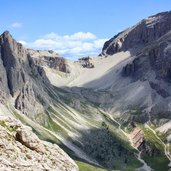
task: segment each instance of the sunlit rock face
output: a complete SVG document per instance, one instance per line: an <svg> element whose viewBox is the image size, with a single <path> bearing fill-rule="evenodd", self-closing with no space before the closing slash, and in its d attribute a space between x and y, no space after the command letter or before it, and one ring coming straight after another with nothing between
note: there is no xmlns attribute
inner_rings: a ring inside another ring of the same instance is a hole
<svg viewBox="0 0 171 171"><path fill-rule="evenodd" d="M131 49L138 49L156 40L168 32L171 28L171 22L170 24L171 18L171 12L163 12L165 13L160 13L156 15L148 17L149 18L144 19L139 23L136 25L130 28L129 28L115 36L104 44L104 46L102 52L103 55L112 55L120 51L125 51Z"/></svg>
<svg viewBox="0 0 171 171"><path fill-rule="evenodd" d="M31 128L27 126L25 126L20 122L13 118L7 117L1 115L0 122L0 132L1 136L0 143L1 147L0 154L1 154L0 159L0 166L1 170L15 170L13 171L22 170L50 170L71 171L78 171L78 167L77 166L71 158L62 150L57 145L42 141L33 133Z"/></svg>

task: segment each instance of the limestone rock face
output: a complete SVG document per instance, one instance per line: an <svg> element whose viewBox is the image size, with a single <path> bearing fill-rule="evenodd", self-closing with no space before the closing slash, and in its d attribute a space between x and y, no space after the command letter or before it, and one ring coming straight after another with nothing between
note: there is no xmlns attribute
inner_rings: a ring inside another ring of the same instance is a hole
<svg viewBox="0 0 171 171"><path fill-rule="evenodd" d="M0 52L0 74L1 72L0 77L0 96L1 102L3 102L5 98L9 96L10 94L9 88L8 87L7 76L6 71L4 67L2 58L1 57L1 50Z"/></svg>
<svg viewBox="0 0 171 171"><path fill-rule="evenodd" d="M43 66L52 68L58 71L60 71L66 73L70 73L70 69L68 64L67 64L65 59L62 57L61 57L56 53L52 51L39 51L41 50L36 51L29 49L28 48L28 52L29 54L32 58L35 65L39 66Z"/></svg>
<svg viewBox="0 0 171 171"><path fill-rule="evenodd" d="M12 97L14 101L14 105L16 109L20 110L23 114L30 115L30 114L35 115L39 113L43 113L43 109L46 105L49 100L48 96L44 90L45 86L51 86L49 81L44 70L44 67L52 68L52 69L66 73L70 73L70 69L65 59L60 56L56 53L52 51L43 51L27 49L22 46L22 44L16 42L7 30L0 37L0 100L3 104L6 98ZM34 111L31 110L34 108Z"/></svg>
<svg viewBox="0 0 171 171"><path fill-rule="evenodd" d="M15 108L19 110L24 114L28 116L33 119L36 114L43 113L43 109L48 98L44 100L45 92L43 89L43 84L49 84L48 79L41 65L34 65L33 59L29 56L30 51L22 46L22 44L16 42L7 30L0 37L0 102L5 104L5 100L9 102L9 100L12 96L13 102ZM53 54L49 52L52 56ZM41 95L43 97L40 97L40 93Z"/></svg>
<svg viewBox="0 0 171 171"><path fill-rule="evenodd" d="M130 76L136 78L141 78L141 79L149 72L155 72L155 73L157 80L162 79L168 82L170 82L171 80L171 64L170 66L171 58L170 59L171 51L171 42L170 44L171 36L171 31L169 31L169 32L151 45L148 45L143 48L142 49L137 56L136 54L133 59L130 63L123 67L122 71L122 75L125 76Z"/></svg>
<svg viewBox="0 0 171 171"><path fill-rule="evenodd" d="M123 67L122 71L122 75L125 76L129 76L133 75L136 71L136 61L135 59L132 63L128 64L127 65Z"/></svg>
<svg viewBox="0 0 171 171"><path fill-rule="evenodd" d="M105 43L102 51L101 55L112 55L118 52L123 51L129 51L132 56L132 60L123 67L122 72L122 76L134 78L135 81L139 79L144 80L148 80L147 74L154 72L156 76L157 80L162 79L168 82L171 82L171 64L170 66L171 58L170 59L171 51L171 11L169 12L164 12L144 19L136 25L120 33ZM152 78L149 78L149 82L150 80Z"/></svg>
<svg viewBox="0 0 171 171"><path fill-rule="evenodd" d="M30 127L22 125L19 121L15 120L14 118L4 117L1 116L0 121L0 133L1 137L0 142L0 166L1 170L11 170L15 171L22 170L28 171L31 170L35 170L40 171L47 170L52 171L50 170L69 171L78 171L78 167L77 166L71 158L62 150L56 145L42 141L32 132Z"/></svg>
<svg viewBox="0 0 171 171"><path fill-rule="evenodd" d="M32 112L33 118L34 116L34 115L42 112L43 111L43 107L38 102L36 99L36 96L34 92L32 85L32 83L30 82L26 82L24 86L22 88L20 92L15 101L15 108L19 110L24 114L28 116L31 111L34 105L34 112ZM41 104L42 103L43 106L43 103L45 103L42 98ZM39 97L39 99L42 97L38 96L37 97Z"/></svg>
<svg viewBox="0 0 171 171"><path fill-rule="evenodd" d="M89 57L82 57L84 58L80 58L78 62L80 63L82 67L87 68L94 68L94 66L91 60L93 60Z"/></svg>
<svg viewBox="0 0 171 171"><path fill-rule="evenodd" d="M27 58L26 51L21 44L16 42L11 36L9 33L10 32L4 32L0 37L0 42L1 58L4 67L6 71L7 81L8 87L11 95L12 95L13 97L20 87L22 87L26 80L27 80L24 69L23 69L22 65L27 65Z"/></svg>
<svg viewBox="0 0 171 171"><path fill-rule="evenodd" d="M156 15L148 17L148 18L143 20L139 23L131 28L128 29L120 33L105 43L102 51L102 55L112 55L118 52L127 50L140 48L156 40L168 32L171 28L171 12L163 12L165 13L160 13Z"/></svg>

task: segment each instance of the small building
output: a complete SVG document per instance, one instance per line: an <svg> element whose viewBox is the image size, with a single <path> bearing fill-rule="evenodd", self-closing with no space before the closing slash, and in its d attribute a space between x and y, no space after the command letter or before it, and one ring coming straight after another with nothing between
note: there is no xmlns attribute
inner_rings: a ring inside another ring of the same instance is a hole
<svg viewBox="0 0 171 171"><path fill-rule="evenodd" d="M144 134L142 130L140 128L136 127L134 129L130 134L130 139L132 143L132 145L136 148L137 148L143 143L144 139Z"/></svg>

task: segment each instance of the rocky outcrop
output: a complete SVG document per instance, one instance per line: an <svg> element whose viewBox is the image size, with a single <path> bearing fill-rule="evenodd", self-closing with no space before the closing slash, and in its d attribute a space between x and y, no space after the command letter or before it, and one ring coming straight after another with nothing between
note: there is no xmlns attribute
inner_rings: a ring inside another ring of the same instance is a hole
<svg viewBox="0 0 171 171"><path fill-rule="evenodd" d="M136 74L137 68L137 60L133 60L133 62L128 64L127 65L123 67L122 72L122 76L126 76L124 77L129 76L133 76L134 74L135 72Z"/></svg>
<svg viewBox="0 0 171 171"><path fill-rule="evenodd" d="M160 95L164 98L166 98L170 96L170 94L164 89L162 89L160 85L152 82L149 82L150 85L153 90L154 90Z"/></svg>
<svg viewBox="0 0 171 171"><path fill-rule="evenodd" d="M143 20L139 23L131 28L128 29L120 33L105 43L103 48L102 51L102 55L108 56L106 55L112 55L116 53L121 51L125 51L133 49L139 49L148 44L156 40L165 34L170 30L171 30L171 12L164 12L153 16L148 17L148 18Z"/></svg>
<svg viewBox="0 0 171 171"><path fill-rule="evenodd" d="M171 45L170 41L171 37L171 32L170 30L167 34L161 37L156 41L151 44L144 47L138 55L135 55L132 61L124 66L122 70L122 75L125 76L135 77L138 79L143 79L150 71L151 73L153 72L155 73L157 80L162 79L168 82L171 82L171 66L170 64L171 60L170 55L171 57Z"/></svg>
<svg viewBox="0 0 171 171"><path fill-rule="evenodd" d="M19 110L24 114L28 116L33 119L34 119L36 115L40 113L44 113L44 109L47 105L47 101L49 100L47 93L46 95L45 87L47 84L50 88L50 83L47 77L43 67L45 64L49 67L57 69L57 65L59 65L61 70L66 71L65 65L65 61L62 57L57 57L57 54L51 51L36 51L27 49L22 46L22 44L16 42L7 30L0 37L0 103L4 103L9 100L12 95L13 99L13 103L15 108ZM35 57L37 55L44 55L48 55L39 59ZM31 54L35 56L31 57ZM34 112L33 110L34 107Z"/></svg>
<svg viewBox="0 0 171 171"><path fill-rule="evenodd" d="M64 58L59 56L58 54L52 51L39 51L41 50L36 51L29 49L28 48L28 52L30 56L31 56L33 60L35 65L40 66L45 66L56 70L59 71L67 73L70 73L70 69L69 66Z"/></svg>
<svg viewBox="0 0 171 171"><path fill-rule="evenodd" d="M89 57L82 57L84 58L80 58L78 61L81 65L82 67L87 68L94 68L94 66L92 62L90 61L93 60Z"/></svg>
<svg viewBox="0 0 171 171"><path fill-rule="evenodd" d="M32 132L31 131L31 130L24 128L20 128L22 129L17 129L16 132L16 140L23 144L25 146L32 150L35 150L37 152L44 153L46 152L44 144L40 141L38 137Z"/></svg>
<svg viewBox="0 0 171 171"><path fill-rule="evenodd" d="M22 89L21 90L15 101L15 108L19 110L24 114L28 116L29 116L30 113L32 113L32 116L29 117L34 118L35 115L39 113L42 113L43 112L43 108L42 105L45 105L45 101L43 99L40 95L36 97L36 96L33 89L32 84L31 82L26 82ZM34 106L34 111L32 111L32 109Z"/></svg>
<svg viewBox="0 0 171 171"><path fill-rule="evenodd" d="M0 133L1 137L0 142L0 166L1 170L14 170L12 171L25 170L25 171L34 170L41 171L46 170L73 171L77 171L79 170L77 166L73 160L62 150L57 146L57 145L42 141L32 132L30 127L22 125L19 121L15 120L14 118L4 117L1 116L0 121Z"/></svg>
<svg viewBox="0 0 171 171"><path fill-rule="evenodd" d="M25 72L22 66L23 65L27 65L27 53L26 51L21 44L16 42L9 33L10 32L4 32L0 37L0 43L1 59L3 63L4 68L6 72L7 80L8 87L11 95L14 96L18 89L23 86L27 79Z"/></svg>
<svg viewBox="0 0 171 171"><path fill-rule="evenodd" d="M171 57L170 59L171 51L171 43L169 41L171 38L171 32L169 32L167 39L163 40L161 40L159 44L155 44L153 47L152 46L148 52L148 54L151 66L155 71L158 78L162 78L170 82L171 80L170 74L171 68L170 61L171 63Z"/></svg>

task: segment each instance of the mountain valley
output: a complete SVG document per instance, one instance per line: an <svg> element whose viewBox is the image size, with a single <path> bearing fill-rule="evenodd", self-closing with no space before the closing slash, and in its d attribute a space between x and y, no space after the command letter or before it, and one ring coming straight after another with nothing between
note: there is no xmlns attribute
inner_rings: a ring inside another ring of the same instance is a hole
<svg viewBox="0 0 171 171"><path fill-rule="evenodd" d="M36 157L29 160L35 160L36 166L31 166L27 169L24 165L15 168L7 162L8 158L1 160L0 166L6 167L12 170L23 169L28 170L30 169L49 170L61 169L71 171L96 171L114 170L131 171L151 171L149 170L162 171L169 170L171 166L171 70L171 12L163 12L147 18L130 28L123 31L105 43L101 53L95 57L86 57L74 62L66 59L55 52L50 51L28 49L14 39L8 31L4 32L0 37L0 132L2 131L7 139L18 149ZM36 141L46 144L46 150L50 157L48 158L45 153L41 154L24 143L20 142L16 135L19 130L26 127L36 138ZM143 142L136 148L132 143L130 137L131 133L136 127L143 131L144 136ZM49 167L38 162L39 156L43 156ZM14 128L9 126L12 119L20 125ZM55 151L65 158L60 160L55 159ZM52 162L59 163L60 168L56 163L56 168L50 167ZM4 156L5 150L1 148L0 154ZM20 149L18 142L22 144ZM52 147L54 152L50 152Z"/></svg>

